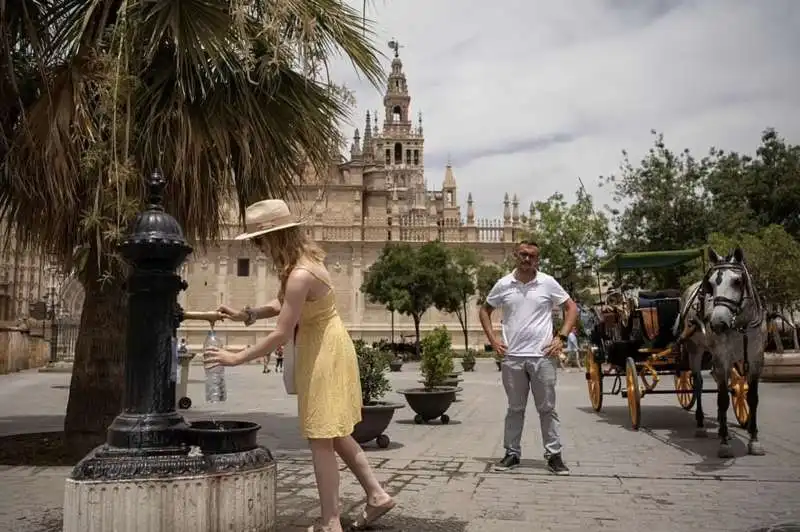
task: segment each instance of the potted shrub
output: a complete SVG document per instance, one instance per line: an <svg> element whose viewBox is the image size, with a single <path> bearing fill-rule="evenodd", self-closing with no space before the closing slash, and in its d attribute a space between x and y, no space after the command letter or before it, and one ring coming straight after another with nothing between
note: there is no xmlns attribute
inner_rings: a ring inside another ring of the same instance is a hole
<svg viewBox="0 0 800 532"><path fill-rule="evenodd" d="M378 350L385 354L387 358L388 365L392 372L397 372L401 371L402 366L405 361L401 352L396 349L397 344L393 344L382 338L380 341L373 344L373 348Z"/></svg>
<svg viewBox="0 0 800 532"><path fill-rule="evenodd" d="M453 371L453 364L450 335L445 327L441 326L436 328L421 341L421 368L423 388L407 389L398 392L404 395L409 405L416 415L414 419L415 423L424 423L434 419L439 418L443 424L449 423L450 418L445 413L455 399L456 392L460 391L459 387L446 385L449 376Z"/></svg>
<svg viewBox="0 0 800 532"><path fill-rule="evenodd" d="M392 372L397 372L401 371L402 366L404 362L402 355L398 353L392 354L389 362L389 366Z"/></svg>
<svg viewBox="0 0 800 532"><path fill-rule="evenodd" d="M385 374L388 362L385 354L377 349L367 346L363 340L358 339L353 341L357 352L362 394L362 419L354 428L352 436L360 445L375 440L379 448L386 448L390 443L390 439L384 432L389 425L396 409L403 408L402 404L379 401L391 387Z"/></svg>
<svg viewBox="0 0 800 532"><path fill-rule="evenodd" d="M461 360L461 364L464 371L469 372L473 371L476 363L476 352L472 349L467 349L463 356Z"/></svg>

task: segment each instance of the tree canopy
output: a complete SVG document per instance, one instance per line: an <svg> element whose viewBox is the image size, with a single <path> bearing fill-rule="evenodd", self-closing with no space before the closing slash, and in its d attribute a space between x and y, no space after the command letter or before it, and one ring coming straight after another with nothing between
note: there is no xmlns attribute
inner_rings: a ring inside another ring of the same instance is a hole
<svg viewBox="0 0 800 532"><path fill-rule="evenodd" d="M540 250L542 270L550 274L560 272L560 281L576 291L591 283L591 276L587 279L583 274L583 266L596 264L598 256L602 255L608 247L611 234L607 214L595 208L592 196L581 185L576 194L576 202L569 204L562 193L555 193L544 201L534 202L525 237L536 241Z"/></svg>
<svg viewBox="0 0 800 532"><path fill-rule="evenodd" d="M446 248L437 240L418 247L405 243L389 244L384 247L378 258L365 273L361 289L371 302L382 304L389 309L411 317L414 323L416 340L417 355L419 355L420 323L423 316L434 304L436 295L441 293L450 258Z"/></svg>
<svg viewBox="0 0 800 532"><path fill-rule="evenodd" d="M434 303L437 309L444 312L455 314L462 329L465 349L469 347L468 316L470 299L476 294L476 273L481 261L474 249L462 246L446 250L450 254L448 263L437 292L434 296Z"/></svg>

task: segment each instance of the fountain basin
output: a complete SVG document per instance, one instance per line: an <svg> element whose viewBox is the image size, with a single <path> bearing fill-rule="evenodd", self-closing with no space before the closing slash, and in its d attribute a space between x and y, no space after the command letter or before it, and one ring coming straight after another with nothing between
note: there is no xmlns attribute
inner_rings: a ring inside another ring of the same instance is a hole
<svg viewBox="0 0 800 532"><path fill-rule="evenodd" d="M235 453L250 451L257 447L257 432L261 428L259 424L246 421L216 420L198 420L190 423L184 431L185 441L188 445L199 447L204 454L212 454Z"/></svg>

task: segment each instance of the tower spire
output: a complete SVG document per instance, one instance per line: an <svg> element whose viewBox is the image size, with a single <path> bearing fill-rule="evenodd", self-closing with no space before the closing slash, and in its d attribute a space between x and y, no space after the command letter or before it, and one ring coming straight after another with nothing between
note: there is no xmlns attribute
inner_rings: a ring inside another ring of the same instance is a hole
<svg viewBox="0 0 800 532"><path fill-rule="evenodd" d="M403 70L403 64L399 56L400 44L395 40L389 41L389 47L395 52L395 56L391 63L391 68L387 82L387 88L384 97L385 118L384 123L384 132L409 134L411 130L410 103L411 98L408 92L407 80Z"/></svg>
<svg viewBox="0 0 800 532"><path fill-rule="evenodd" d="M371 153L372 135L371 117L369 110L366 113L366 119L364 132L363 143L363 153L366 155Z"/></svg>

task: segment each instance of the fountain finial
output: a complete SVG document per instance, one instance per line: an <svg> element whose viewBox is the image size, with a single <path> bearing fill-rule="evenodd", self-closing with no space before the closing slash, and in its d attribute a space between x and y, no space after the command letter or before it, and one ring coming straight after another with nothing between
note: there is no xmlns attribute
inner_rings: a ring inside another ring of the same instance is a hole
<svg viewBox="0 0 800 532"><path fill-rule="evenodd" d="M163 203L164 191L166 185L166 181L160 169L156 168L150 175L146 182L148 189L148 210L153 210L164 211Z"/></svg>

